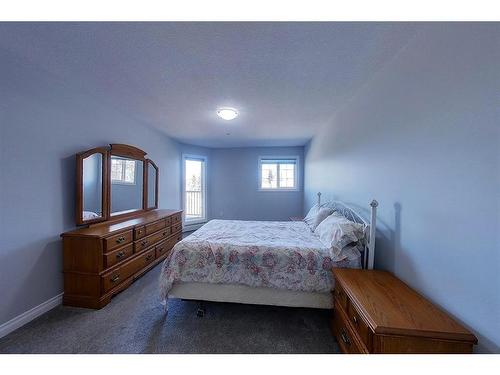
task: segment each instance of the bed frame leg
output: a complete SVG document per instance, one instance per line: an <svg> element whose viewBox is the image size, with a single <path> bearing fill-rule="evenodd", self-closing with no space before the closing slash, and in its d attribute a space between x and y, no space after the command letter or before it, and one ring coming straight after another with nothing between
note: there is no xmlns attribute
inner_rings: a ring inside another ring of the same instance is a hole
<svg viewBox="0 0 500 375"><path fill-rule="evenodd" d="M201 318L204 317L206 310L205 311L205 306L203 301L198 301L198 305L197 316Z"/></svg>

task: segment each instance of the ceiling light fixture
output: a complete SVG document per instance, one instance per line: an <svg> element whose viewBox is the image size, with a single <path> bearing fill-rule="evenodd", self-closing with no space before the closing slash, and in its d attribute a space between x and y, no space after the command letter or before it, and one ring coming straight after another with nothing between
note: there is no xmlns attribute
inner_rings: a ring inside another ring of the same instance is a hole
<svg viewBox="0 0 500 375"><path fill-rule="evenodd" d="M235 119L238 115L238 111L236 109L228 107L223 107L225 108L219 108L217 111L217 115L221 118L228 121L231 120Z"/></svg>

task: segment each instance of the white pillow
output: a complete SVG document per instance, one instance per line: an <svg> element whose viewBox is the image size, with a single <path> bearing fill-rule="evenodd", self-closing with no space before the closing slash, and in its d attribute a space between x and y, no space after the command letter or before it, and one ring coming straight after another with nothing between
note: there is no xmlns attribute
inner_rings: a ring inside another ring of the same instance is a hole
<svg viewBox="0 0 500 375"><path fill-rule="evenodd" d="M310 230L315 231L319 224L322 222L333 213L333 210L329 208L320 208L316 216L315 217L312 225L310 225Z"/></svg>
<svg viewBox="0 0 500 375"><path fill-rule="evenodd" d="M315 219L319 211L320 206L319 208L318 204L314 204L316 205L313 205L306 216L303 220L310 228L314 223Z"/></svg>
<svg viewBox="0 0 500 375"><path fill-rule="evenodd" d="M333 254L336 259L342 256L342 250L348 245L356 242L362 239L364 235L363 230L364 229L362 224L356 223L349 220L336 212L334 212L319 224L315 231L324 245L329 247L333 250Z"/></svg>

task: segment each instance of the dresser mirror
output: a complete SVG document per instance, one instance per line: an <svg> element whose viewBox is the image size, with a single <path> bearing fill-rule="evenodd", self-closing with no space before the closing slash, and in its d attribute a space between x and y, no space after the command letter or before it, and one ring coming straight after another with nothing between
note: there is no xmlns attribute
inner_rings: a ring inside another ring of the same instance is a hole
<svg viewBox="0 0 500 375"><path fill-rule="evenodd" d="M157 208L158 202L158 169L156 165L151 160L147 160L147 209Z"/></svg>
<svg viewBox="0 0 500 375"><path fill-rule="evenodd" d="M77 224L92 223L104 220L106 216L106 183L105 179L107 168L107 150L104 148L96 148L77 154L77 215L76 220Z"/></svg>
<svg viewBox="0 0 500 375"><path fill-rule="evenodd" d="M112 216L144 209L143 208L144 171L144 161L115 155L111 155L111 159L110 200L110 212Z"/></svg>
<svg viewBox="0 0 500 375"><path fill-rule="evenodd" d="M146 152L135 147L121 144L111 144L109 148L96 148L77 154L76 225L91 224L132 215L147 210L158 208L158 168L152 160L146 158Z"/></svg>

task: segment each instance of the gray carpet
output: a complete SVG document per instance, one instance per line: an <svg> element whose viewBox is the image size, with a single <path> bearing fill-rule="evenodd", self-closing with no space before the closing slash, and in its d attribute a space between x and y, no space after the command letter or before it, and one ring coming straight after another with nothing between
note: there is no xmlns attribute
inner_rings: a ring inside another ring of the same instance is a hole
<svg viewBox="0 0 500 375"><path fill-rule="evenodd" d="M59 306L0 340L0 353L338 353L338 346L329 329L329 311L320 310L221 303L206 303L206 314L202 319L196 316L198 305L193 301L172 300L167 317L159 303L157 284L161 265L159 265L118 295L102 310L92 310Z"/></svg>

